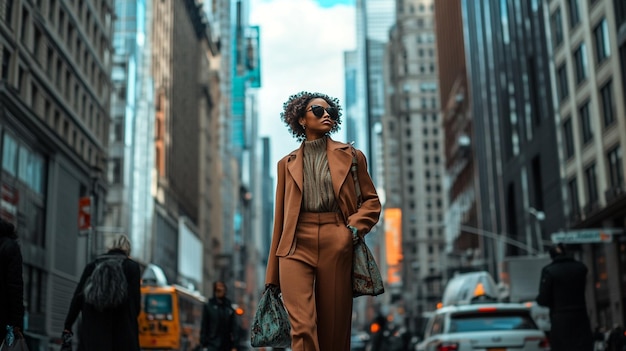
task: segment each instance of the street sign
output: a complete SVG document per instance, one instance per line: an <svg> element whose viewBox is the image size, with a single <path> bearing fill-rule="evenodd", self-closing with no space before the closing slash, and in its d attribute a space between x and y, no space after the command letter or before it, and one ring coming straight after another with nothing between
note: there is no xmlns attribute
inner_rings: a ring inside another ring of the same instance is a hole
<svg viewBox="0 0 626 351"><path fill-rule="evenodd" d="M590 229L570 230L557 232L550 235L553 243L575 244L588 243L608 243L612 241L612 236L615 234L619 234L623 233L623 229L615 228L588 228Z"/></svg>
<svg viewBox="0 0 626 351"><path fill-rule="evenodd" d="M88 197L82 197L79 199L78 222L78 228L81 233L83 233L91 229L91 201L92 201L91 197L87 196Z"/></svg>

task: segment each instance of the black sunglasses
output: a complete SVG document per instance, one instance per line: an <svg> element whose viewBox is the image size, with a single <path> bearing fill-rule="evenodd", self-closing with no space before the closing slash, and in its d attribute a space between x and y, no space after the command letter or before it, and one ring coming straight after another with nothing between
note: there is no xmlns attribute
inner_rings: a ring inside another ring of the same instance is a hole
<svg viewBox="0 0 626 351"><path fill-rule="evenodd" d="M324 108L323 106L317 105L312 105L308 111L312 111L313 113L318 119L323 117L324 113L324 110L328 113L332 121L337 121L339 117L338 110L337 108L332 107Z"/></svg>

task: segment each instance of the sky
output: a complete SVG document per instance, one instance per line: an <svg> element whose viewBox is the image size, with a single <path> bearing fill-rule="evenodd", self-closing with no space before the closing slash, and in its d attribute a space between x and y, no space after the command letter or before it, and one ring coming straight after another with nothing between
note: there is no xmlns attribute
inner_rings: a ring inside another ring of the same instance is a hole
<svg viewBox="0 0 626 351"><path fill-rule="evenodd" d="M344 101L344 79L343 54L356 48L356 29L354 0L251 0L250 25L260 25L261 58L261 88L258 88L260 137L269 136L271 140L272 165L271 170L274 175L278 160L299 146L279 117L283 103L293 94L302 91L321 92L339 99L342 106ZM335 140L344 141L344 134L341 129L336 135Z"/></svg>

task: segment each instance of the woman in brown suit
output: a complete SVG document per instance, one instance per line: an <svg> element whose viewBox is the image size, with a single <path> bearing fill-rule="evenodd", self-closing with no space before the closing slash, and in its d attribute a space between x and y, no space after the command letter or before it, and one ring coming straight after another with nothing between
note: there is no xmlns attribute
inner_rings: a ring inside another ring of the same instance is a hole
<svg viewBox="0 0 626 351"><path fill-rule="evenodd" d="M374 185L367 171L366 159L361 151L355 150L358 164L357 168L363 203L358 207L353 178L350 171L353 155L351 145L332 140L329 135L338 130L341 122L339 100L320 93L301 92L290 97L283 107L281 118L301 145L278 162L274 226L266 274L266 285L276 285L280 287L290 319L293 351L349 351L352 310L352 291L351 276L353 241L356 236L364 237L378 221L381 207Z"/></svg>

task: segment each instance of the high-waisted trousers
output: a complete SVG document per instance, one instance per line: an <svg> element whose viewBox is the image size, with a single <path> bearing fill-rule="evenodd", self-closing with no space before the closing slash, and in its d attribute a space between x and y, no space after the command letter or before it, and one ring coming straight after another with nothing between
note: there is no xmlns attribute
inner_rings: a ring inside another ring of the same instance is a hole
<svg viewBox="0 0 626 351"><path fill-rule="evenodd" d="M291 255L279 258L279 273L280 285L284 303L290 318L293 351L349 351L352 313L352 285L351 278L353 247L351 233L341 219L341 215L337 213L318 213L304 212L299 215L295 236L295 250Z"/></svg>

